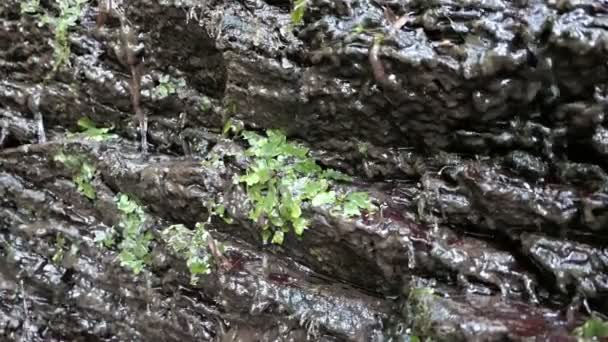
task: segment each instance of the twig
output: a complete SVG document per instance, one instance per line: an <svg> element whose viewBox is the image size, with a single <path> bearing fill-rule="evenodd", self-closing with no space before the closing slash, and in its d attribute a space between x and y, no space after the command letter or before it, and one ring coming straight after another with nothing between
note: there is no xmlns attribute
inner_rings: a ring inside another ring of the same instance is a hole
<svg viewBox="0 0 608 342"><path fill-rule="evenodd" d="M147 136L148 126L147 117L141 105L141 80L143 72L143 63L137 55L137 38L134 30L126 17L124 11L113 8L112 0L102 0L99 4L99 12L97 18L97 29L102 28L109 16L114 14L118 17L120 24L120 40L123 57L123 61L130 70L131 79L129 88L131 100L131 104L139 123L139 130L141 138L141 151L147 154Z"/></svg>
<svg viewBox="0 0 608 342"><path fill-rule="evenodd" d="M30 319L28 307L27 308L26 296L24 288L23 279L21 279L20 282L20 287L22 295L22 300L24 312L25 320L24 318L23 328L25 336L25 341L30 341L29 330Z"/></svg>
<svg viewBox="0 0 608 342"><path fill-rule="evenodd" d="M376 81L381 84L384 84L386 80L386 75L384 67L379 57L379 53L382 39L376 36L372 45L369 51L369 61L372 68L373 75Z"/></svg>

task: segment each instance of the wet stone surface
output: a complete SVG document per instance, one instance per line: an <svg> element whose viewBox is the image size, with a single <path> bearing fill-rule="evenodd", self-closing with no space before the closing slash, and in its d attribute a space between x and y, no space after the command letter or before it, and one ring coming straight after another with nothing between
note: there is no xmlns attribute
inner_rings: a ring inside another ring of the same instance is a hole
<svg viewBox="0 0 608 342"><path fill-rule="evenodd" d="M607 316L608 266L606 225L608 202L606 107L608 5L601 1L383 1L307 1L302 24L292 25L290 1L260 0L232 1L165 0L91 1L83 5L65 40L69 49L65 65L57 68L57 29L42 17L61 15L54 1L42 1L37 12L22 12L22 1L6 0L0 8L0 337L13 341L150 341L408 341L411 334L441 340L571 340L571 331L593 311ZM312 223L300 238L289 231L281 246L262 243L263 224L249 219L252 203L243 184L235 181L253 162L242 139L221 132L228 120L249 130L279 129L304 146L323 168L334 168L355 177L352 182L333 184L338 194L367 191L378 210L350 218L334 214L327 206L304 205L302 212ZM190 231L210 217L208 202L221 203L232 223L213 216L206 230L224 247L225 260L194 284L190 282L189 266L161 237L172 224L184 224ZM152 236L148 264L138 276L119 264L117 247L106 248L95 241L97 233L121 228L121 213L114 198L123 192L139 201L146 215L145 227ZM117 138L101 142L70 134L85 115L101 127L111 127ZM61 153L83 157L95 170L87 185L56 157ZM94 200L84 189L88 185L95 190ZM143 140L139 128L147 125Z"/></svg>

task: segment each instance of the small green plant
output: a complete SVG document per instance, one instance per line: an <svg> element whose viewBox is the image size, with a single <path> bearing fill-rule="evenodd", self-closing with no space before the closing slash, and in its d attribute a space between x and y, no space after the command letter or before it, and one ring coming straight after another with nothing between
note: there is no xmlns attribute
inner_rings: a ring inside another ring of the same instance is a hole
<svg viewBox="0 0 608 342"><path fill-rule="evenodd" d="M60 11L58 17L52 17L47 13L43 15L39 24L40 25L48 24L52 29L54 33L54 39L52 43L53 51L53 67L52 74L65 65L71 66L69 59L71 51L70 49L69 34L69 30L76 25L76 23L82 15L83 10L82 7L89 0L55 0L58 5Z"/></svg>
<svg viewBox="0 0 608 342"><path fill-rule="evenodd" d="M20 5L20 10L21 14L27 14L31 15L39 12L40 10L40 0L28 0L26 1L22 1Z"/></svg>
<svg viewBox="0 0 608 342"><path fill-rule="evenodd" d="M173 78L169 75L162 75L159 80L159 84L154 88L153 88L152 92L154 96L160 98L164 98L168 96L176 93L178 89L186 87L186 81L182 78L177 79Z"/></svg>
<svg viewBox="0 0 608 342"><path fill-rule="evenodd" d="M194 231L181 224L170 226L162 232L163 239L173 251L177 255L185 259L186 263L191 275L191 283L194 285L198 283L200 275L210 274L212 267L212 255L208 250L208 239L212 238L206 230L204 223L197 223Z"/></svg>
<svg viewBox="0 0 608 342"><path fill-rule="evenodd" d="M80 132L76 133L69 133L67 137L82 136L91 140L98 141L102 141L118 137L117 135L108 133L113 129L113 127L107 128L98 128L92 120L87 117L83 117L78 120L77 124L80 128Z"/></svg>
<svg viewBox="0 0 608 342"><path fill-rule="evenodd" d="M78 254L79 248L78 244L71 243L68 251L67 245L68 246L66 239L62 233L57 233L55 240L55 252L51 259L55 265L59 265L63 262L66 255L66 250L69 256L74 256Z"/></svg>
<svg viewBox="0 0 608 342"><path fill-rule="evenodd" d="M222 134L227 137L230 133L234 134L238 134L244 129L244 125L242 121L238 120L235 120L231 118L226 121L222 130Z"/></svg>
<svg viewBox="0 0 608 342"><path fill-rule="evenodd" d="M253 159L244 175L239 178L239 182L245 183L248 197L253 207L248 216L251 220L261 225L263 229L262 237L265 242L269 240L275 244L282 244L286 233L292 230L299 236L309 227L309 221L302 216L302 206L306 204L314 206L331 206L331 214L349 217L360 215L362 210L372 211L374 208L367 194L363 192L355 192L339 196L332 190L330 181L337 181L351 180L348 176L334 170L323 170L310 156L307 148L286 141L286 136L276 130L268 130L266 138L252 132L245 131L241 134L248 142L250 147L245 153Z"/></svg>
<svg viewBox="0 0 608 342"><path fill-rule="evenodd" d="M53 263L58 264L62 261L64 256L65 238L62 234L57 234L55 242L55 248L56 250L52 258Z"/></svg>
<svg viewBox="0 0 608 342"><path fill-rule="evenodd" d="M597 317L592 317L574 331L575 336L581 341L598 341L602 338L608 337L608 322L606 322Z"/></svg>
<svg viewBox="0 0 608 342"><path fill-rule="evenodd" d="M358 24L352 31L354 34L358 34L366 32L368 30L362 24Z"/></svg>
<svg viewBox="0 0 608 342"><path fill-rule="evenodd" d="M210 217L216 216L219 217L227 223L232 224L234 220L230 217L226 215L226 209L224 205L222 204L212 203L208 203L205 205L209 212Z"/></svg>
<svg viewBox="0 0 608 342"><path fill-rule="evenodd" d="M119 194L115 199L118 209L121 213L121 218L119 225L122 229L122 240L118 246L120 252L118 256L121 266L131 269L136 275L140 273L149 261L149 247L153 237L151 233L146 231L145 222L145 214L143 208L125 194Z"/></svg>
<svg viewBox="0 0 608 342"><path fill-rule="evenodd" d="M291 13L291 20L293 25L297 25L301 23L302 23L306 8L309 0L295 0L294 3L294 7Z"/></svg>
<svg viewBox="0 0 608 342"><path fill-rule="evenodd" d="M77 187L77 190L86 197L92 200L96 200L96 193L95 189L91 183L95 175L96 171L95 167L86 161L84 157L76 155L67 155L61 152L54 156L53 160L61 163L74 172L73 180Z"/></svg>

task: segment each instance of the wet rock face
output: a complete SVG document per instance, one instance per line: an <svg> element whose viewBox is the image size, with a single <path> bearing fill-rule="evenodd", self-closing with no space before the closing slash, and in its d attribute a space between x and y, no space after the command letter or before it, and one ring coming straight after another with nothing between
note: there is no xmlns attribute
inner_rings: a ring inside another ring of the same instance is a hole
<svg viewBox="0 0 608 342"><path fill-rule="evenodd" d="M606 272L608 264L606 249L598 249L586 244L549 238L533 234L529 234L522 237L522 243L526 251L534 261L547 270L551 270L556 282L556 286L561 292L566 293L574 291L590 298L605 298L607 291L608 280Z"/></svg>
<svg viewBox="0 0 608 342"><path fill-rule="evenodd" d="M103 1L86 3L68 35L69 65L55 69L57 38L51 24L41 25L43 13L56 18L61 10L51 1L43 1L38 12L22 12L20 1L8 0L0 4L0 291L0 337L25 341L73 340L364 341L405 340L412 334L443 340L481 340L564 339L590 309L607 315L608 263L606 251L608 139L605 124L608 7L601 1L307 1L302 25L291 25L291 1ZM248 219L252 204L242 183L234 182L252 163L243 140L219 134L229 118L249 129L279 128L309 147L318 163L354 175L355 181L337 185L340 192L366 191L379 209L354 218L338 217L325 207L309 206L301 209L311 223L301 238L287 233L282 247L262 244L261 224ZM189 229L209 218L208 202L222 202L233 223L213 218L208 229L225 248L226 267L217 267L196 285L189 282L189 268L159 236L170 224L185 224ZM153 237L150 262L138 277L119 265L116 251L95 243L95 232L119 227L120 213L113 198L127 192L144 206ZM71 172L54 159L61 152L83 156L94 166L95 201L84 195ZM68 135L84 115L121 136L103 143ZM149 154L141 154L135 142L141 138L133 112L147 116ZM125 16L99 17L108 3ZM134 57L142 69L133 74ZM141 108L132 108L137 95Z"/></svg>

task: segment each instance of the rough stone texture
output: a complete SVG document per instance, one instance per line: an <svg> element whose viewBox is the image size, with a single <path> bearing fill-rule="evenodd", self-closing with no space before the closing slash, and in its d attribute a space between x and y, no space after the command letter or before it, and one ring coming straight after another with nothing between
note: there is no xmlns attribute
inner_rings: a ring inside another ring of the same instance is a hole
<svg viewBox="0 0 608 342"><path fill-rule="evenodd" d="M240 340L370 340L391 337L405 339L406 327L426 327L423 333L444 340L519 340L530 336L563 338L585 312L580 303L608 315L607 208L608 130L605 123L608 40L608 5L605 1L389 0L309 0L303 24L291 27L290 0L159 0L113 1L136 30L144 71L141 83L141 104L149 119L150 155L143 156L134 145L138 132L130 97L131 76L121 43L120 23L112 16L101 29L95 26L100 4L88 3L78 24L70 29L70 66L52 74L53 32L35 16L20 13L20 0L5 0L0 5L0 149L0 221L2 266L0 270L0 335L13 340L91 339ZM224 139L218 133L229 118L241 120L248 129L280 128L309 146L318 162L354 175L357 181L341 190L368 190L382 210L355 220L336 218L319 208L304 208L315 224L300 241L289 235L283 247L262 246L258 227L247 220L248 203L243 189L228 181L247 166L242 144ZM90 230L117 223L112 197L119 192L133 193L145 204L156 234L171 223L193 224L208 218L203 201L222 197L236 224L213 222L213 235L229 246L238 266L233 273L210 276L197 287L189 286L186 268L157 241L154 248L158 260L138 279L119 267L110 252L93 245ZM85 154L101 172L94 182L101 198L93 204L77 192L67 171L51 159L61 149ZM64 142L64 135L83 115L114 129L122 139L101 144L79 139ZM59 230L78 248L67 265L53 265L54 239ZM410 294L419 287L434 288L436 293L423 299L422 324L418 299ZM168 77L179 86L167 96L157 93L157 85ZM210 153L223 156L218 166L200 164ZM42 8L57 14L53 1L42 1ZM48 143L41 144L40 120L42 116Z"/></svg>

